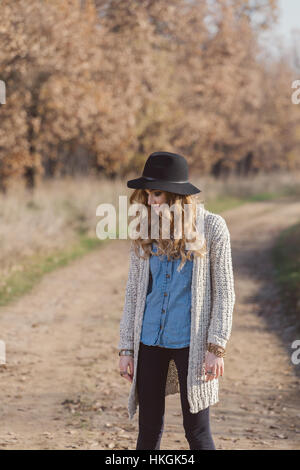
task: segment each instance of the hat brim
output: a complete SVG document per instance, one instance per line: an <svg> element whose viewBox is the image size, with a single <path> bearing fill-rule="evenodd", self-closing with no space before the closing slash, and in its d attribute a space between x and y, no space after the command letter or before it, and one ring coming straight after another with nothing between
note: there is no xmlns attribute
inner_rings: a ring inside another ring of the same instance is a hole
<svg viewBox="0 0 300 470"><path fill-rule="evenodd" d="M134 189L152 189L161 190L178 194L183 195L191 195L196 194L202 191L192 184L188 182L186 183L182 183L170 182L163 180L154 180L152 181L142 177L127 181L127 187Z"/></svg>

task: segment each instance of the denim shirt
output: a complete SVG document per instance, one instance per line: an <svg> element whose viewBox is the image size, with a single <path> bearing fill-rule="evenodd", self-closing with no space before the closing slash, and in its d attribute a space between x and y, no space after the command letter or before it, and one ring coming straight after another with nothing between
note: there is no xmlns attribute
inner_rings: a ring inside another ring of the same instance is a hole
<svg viewBox="0 0 300 470"><path fill-rule="evenodd" d="M177 273L177 268L181 262L181 258L168 260L166 255L157 256L151 255L149 264L151 273L146 300L141 335L141 343L148 345L159 346L169 348L181 348L189 346L190 342L191 312L191 288L193 261L187 259L181 271ZM152 243L152 249L155 253L157 249L156 244Z"/></svg>

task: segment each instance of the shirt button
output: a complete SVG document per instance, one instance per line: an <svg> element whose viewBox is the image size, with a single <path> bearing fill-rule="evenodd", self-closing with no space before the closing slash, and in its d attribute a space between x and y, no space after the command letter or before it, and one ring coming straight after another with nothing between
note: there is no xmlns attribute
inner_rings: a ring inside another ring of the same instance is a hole
<svg viewBox="0 0 300 470"><path fill-rule="evenodd" d="M165 275L167 276L165 277L170 278L170 275L168 274Z"/></svg>
<svg viewBox="0 0 300 470"><path fill-rule="evenodd" d="M164 294L164 296L167 296L168 295L166 291Z"/></svg>
<svg viewBox="0 0 300 470"><path fill-rule="evenodd" d="M162 309L162 312L165 313L165 309Z"/></svg>

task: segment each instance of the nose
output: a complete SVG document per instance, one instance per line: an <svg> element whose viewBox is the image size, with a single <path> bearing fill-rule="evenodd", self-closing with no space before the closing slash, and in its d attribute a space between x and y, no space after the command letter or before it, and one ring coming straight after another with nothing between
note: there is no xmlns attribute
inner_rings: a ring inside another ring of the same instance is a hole
<svg viewBox="0 0 300 470"><path fill-rule="evenodd" d="M153 203L154 199L154 197L152 193L151 192L148 196L148 205L151 205Z"/></svg>

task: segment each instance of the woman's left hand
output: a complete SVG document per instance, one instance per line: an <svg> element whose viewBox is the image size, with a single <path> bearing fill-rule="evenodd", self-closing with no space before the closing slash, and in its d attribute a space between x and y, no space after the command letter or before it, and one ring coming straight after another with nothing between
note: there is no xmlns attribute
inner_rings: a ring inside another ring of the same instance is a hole
<svg viewBox="0 0 300 470"><path fill-rule="evenodd" d="M214 354L208 351L206 351L205 360L205 373L206 377L205 381L208 382L206 381L212 380L219 377L219 376L223 376L224 370L224 362L223 358L218 357ZM212 372L212 374L208 374L207 372Z"/></svg>

